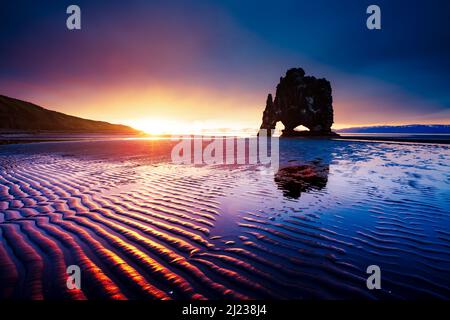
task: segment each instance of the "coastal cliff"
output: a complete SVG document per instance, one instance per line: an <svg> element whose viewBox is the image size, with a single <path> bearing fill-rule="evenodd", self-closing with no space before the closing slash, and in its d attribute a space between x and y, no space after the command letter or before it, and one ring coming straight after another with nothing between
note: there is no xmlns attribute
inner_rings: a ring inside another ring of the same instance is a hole
<svg viewBox="0 0 450 320"><path fill-rule="evenodd" d="M0 95L0 131L5 132L13 132L17 131L26 132L52 132L85 133L125 134L130 135L139 134L140 132L130 127L123 125L112 124L107 122L90 120L68 115L58 112L49 110L32 103Z"/></svg>

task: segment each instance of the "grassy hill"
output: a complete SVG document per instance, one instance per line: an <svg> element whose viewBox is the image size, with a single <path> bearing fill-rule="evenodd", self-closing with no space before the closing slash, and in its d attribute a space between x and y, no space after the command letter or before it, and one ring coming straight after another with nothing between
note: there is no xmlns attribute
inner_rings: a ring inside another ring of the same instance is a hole
<svg viewBox="0 0 450 320"><path fill-rule="evenodd" d="M139 131L124 125L111 124L107 122L90 120L68 115L58 112L46 109L37 105L24 101L0 95L0 131L5 132L57 132L90 133L119 134L139 134Z"/></svg>

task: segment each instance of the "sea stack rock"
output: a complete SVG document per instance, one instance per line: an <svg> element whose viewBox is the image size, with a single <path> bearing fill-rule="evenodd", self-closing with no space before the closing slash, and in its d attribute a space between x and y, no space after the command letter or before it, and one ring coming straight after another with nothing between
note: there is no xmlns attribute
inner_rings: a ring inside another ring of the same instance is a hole
<svg viewBox="0 0 450 320"><path fill-rule="evenodd" d="M277 122L281 121L285 128L283 131L283 136L322 136L337 135L330 130L333 123L332 91L330 82L325 79L318 79L312 76L305 76L305 71L301 68L294 68L287 71L285 77L281 77L276 89L276 95L274 100L269 93L267 100L260 129L274 130ZM309 129L309 131L295 131L294 129L301 125Z"/></svg>

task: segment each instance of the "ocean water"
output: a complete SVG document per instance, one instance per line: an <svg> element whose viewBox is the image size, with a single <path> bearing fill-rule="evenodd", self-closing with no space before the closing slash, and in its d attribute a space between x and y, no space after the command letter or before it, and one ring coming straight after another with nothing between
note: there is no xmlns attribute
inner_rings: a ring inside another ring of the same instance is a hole
<svg viewBox="0 0 450 320"><path fill-rule="evenodd" d="M281 299L381 299L450 298L450 146L436 144L329 140L280 139L280 168L275 174L263 174L263 168L253 165L199 165L171 164L170 153L174 143L169 140L126 140L62 142L0 146L0 297L80 299L84 298L137 299L237 299L258 298ZM83 276L82 290L67 290L65 269L72 264L80 266ZM381 290L368 290L366 268L375 264L381 269Z"/></svg>

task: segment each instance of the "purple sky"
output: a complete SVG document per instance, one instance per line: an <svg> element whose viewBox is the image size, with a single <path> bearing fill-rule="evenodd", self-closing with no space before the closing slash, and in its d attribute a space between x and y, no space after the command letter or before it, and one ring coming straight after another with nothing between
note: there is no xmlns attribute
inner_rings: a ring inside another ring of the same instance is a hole
<svg viewBox="0 0 450 320"><path fill-rule="evenodd" d="M448 1L438 1L440 6L419 0L411 9L408 1L377 1L382 9L382 31L369 31L365 26L367 2L341 1L280 1L276 2L254 1L187 1L143 1L112 1L94 4L90 1L2 1L0 8L0 93L34 102L48 108L84 117L141 126L155 126L175 120L179 126L254 127L259 125L267 94L274 91L279 78L291 67L303 67L308 74L329 79L333 88L336 127L352 125L418 123L450 123L450 58L450 33L447 25L450 8ZM65 26L66 6L77 3L82 9L82 31L68 31Z"/></svg>

